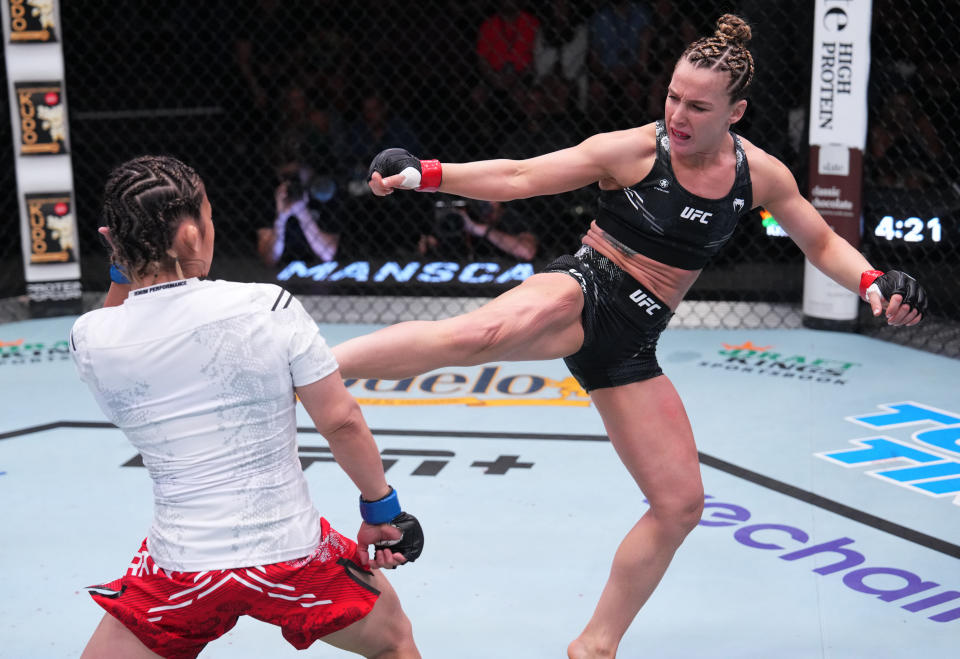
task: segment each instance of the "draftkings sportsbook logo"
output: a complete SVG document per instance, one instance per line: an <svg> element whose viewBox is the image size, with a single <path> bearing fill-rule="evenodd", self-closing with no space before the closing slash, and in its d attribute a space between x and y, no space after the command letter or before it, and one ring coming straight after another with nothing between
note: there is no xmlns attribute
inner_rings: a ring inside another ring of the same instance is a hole
<svg viewBox="0 0 960 659"><path fill-rule="evenodd" d="M343 382L361 405L418 406L447 405L461 405L481 407L532 406L589 407L589 397L572 376L557 380L542 375L528 374L501 375L501 366L486 366L478 370L434 372L426 375L396 381L348 378Z"/></svg>
<svg viewBox="0 0 960 659"><path fill-rule="evenodd" d="M846 385L850 369L861 364L840 359L803 355L774 351L772 345L758 346L749 341L739 345L723 344L724 349L717 352L721 358L714 360L703 360L698 365L705 368L720 369L764 376L827 384Z"/></svg>
<svg viewBox="0 0 960 659"><path fill-rule="evenodd" d="M70 359L68 340L61 340L51 343L47 343L34 341L30 342L21 338L10 341L0 340L0 367L7 366L64 361Z"/></svg>
<svg viewBox="0 0 960 659"><path fill-rule="evenodd" d="M66 153L66 123L62 84L58 82L17 82L15 88L19 110L20 134L20 155L45 155Z"/></svg>
<svg viewBox="0 0 960 659"><path fill-rule="evenodd" d="M50 194L26 194L25 198L30 230L30 264L55 263L67 263L76 261L76 242L75 221L69 193L54 193Z"/></svg>
<svg viewBox="0 0 960 659"><path fill-rule="evenodd" d="M54 9L54 4L52 0L7 0L9 9L10 23L10 40L14 43L41 43L57 41L56 36L56 21Z"/></svg>

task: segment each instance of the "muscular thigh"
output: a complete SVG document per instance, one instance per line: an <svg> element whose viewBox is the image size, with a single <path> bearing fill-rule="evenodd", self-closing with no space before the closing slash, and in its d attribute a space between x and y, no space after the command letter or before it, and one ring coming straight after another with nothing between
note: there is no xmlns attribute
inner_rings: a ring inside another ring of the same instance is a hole
<svg viewBox="0 0 960 659"><path fill-rule="evenodd" d="M451 334L469 337L481 334L480 342L489 346L483 359L531 360L559 358L576 352L584 341L580 316L583 308L583 294L579 285L571 276L558 273L540 273L533 276L474 311L442 322Z"/></svg>
<svg viewBox="0 0 960 659"><path fill-rule="evenodd" d="M652 379L614 387L597 389L591 392L591 396L602 418L612 444L623 462L651 504L664 503L702 497L702 488L697 450L689 421L681 400L669 379L662 375Z"/></svg>

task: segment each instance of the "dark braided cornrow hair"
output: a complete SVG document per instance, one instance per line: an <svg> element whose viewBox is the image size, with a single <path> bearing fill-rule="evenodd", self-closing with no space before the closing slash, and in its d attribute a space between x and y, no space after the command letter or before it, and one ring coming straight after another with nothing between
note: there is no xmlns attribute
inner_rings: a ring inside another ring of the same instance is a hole
<svg viewBox="0 0 960 659"><path fill-rule="evenodd" d="M166 156L142 156L123 163L112 171L105 186L103 214L104 223L110 230L114 262L126 268L128 273L142 280L154 268L175 268L175 260L168 253L180 222L187 218L199 219L205 191L201 178L193 169L177 159Z"/></svg>
<svg viewBox="0 0 960 659"><path fill-rule="evenodd" d="M733 102L746 98L754 76L754 64L752 56L745 44L751 39L751 28L744 20L734 14L725 14L717 20L717 30L712 36L699 39L688 46L679 60L684 60L699 68L708 68L729 73L730 78L727 89Z"/></svg>

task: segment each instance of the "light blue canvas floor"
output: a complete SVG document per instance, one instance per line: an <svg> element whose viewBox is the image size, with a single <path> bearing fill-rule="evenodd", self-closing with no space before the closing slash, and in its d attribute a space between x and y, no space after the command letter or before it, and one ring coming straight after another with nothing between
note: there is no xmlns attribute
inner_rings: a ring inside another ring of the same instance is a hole
<svg viewBox="0 0 960 659"><path fill-rule="evenodd" d="M801 330L668 330L661 342L660 361L684 398L698 440L708 504L702 523L682 546L665 579L624 638L620 656L670 658L955 657L960 637L960 362L859 336ZM417 563L388 573L404 603L425 658L559 657L590 616L618 541L646 508L641 495L605 439L598 414L570 383L562 361L509 363L438 371L406 383L361 381L350 384L381 446L389 478L426 529L426 551ZM65 342L72 318L0 324L0 381L4 402L0 433L0 564L5 596L0 604L0 658L77 657L102 613L82 587L121 576L146 531L151 513L151 487L142 467L124 466L137 456L119 431L106 425L69 359ZM352 486L334 463L308 460L323 455L324 442L301 411L301 452L316 505L342 532L354 532L359 523ZM203 657L346 656L321 644L298 654L269 626L247 619L204 652ZM338 325L320 327L332 345L373 327Z"/></svg>

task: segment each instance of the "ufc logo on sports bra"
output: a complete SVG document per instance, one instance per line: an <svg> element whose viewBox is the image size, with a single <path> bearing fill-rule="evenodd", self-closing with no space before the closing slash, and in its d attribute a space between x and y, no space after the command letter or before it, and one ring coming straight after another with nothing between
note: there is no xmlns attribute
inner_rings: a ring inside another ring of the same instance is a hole
<svg viewBox="0 0 960 659"><path fill-rule="evenodd" d="M645 310L648 315L654 315L654 312L662 308L660 304L655 302L642 289L638 289L629 296L631 300L635 302L640 308Z"/></svg>
<svg viewBox="0 0 960 659"><path fill-rule="evenodd" d="M681 218L688 219L692 221L698 221L702 224L708 224L707 219L714 214L713 213L702 211L689 206L686 206L683 210L680 215Z"/></svg>

